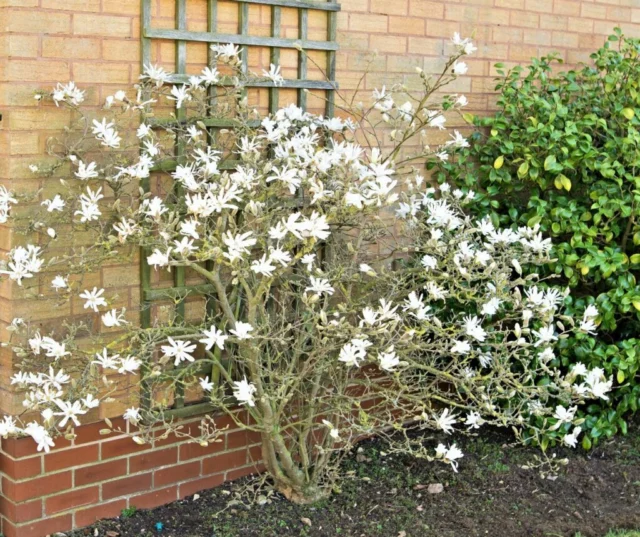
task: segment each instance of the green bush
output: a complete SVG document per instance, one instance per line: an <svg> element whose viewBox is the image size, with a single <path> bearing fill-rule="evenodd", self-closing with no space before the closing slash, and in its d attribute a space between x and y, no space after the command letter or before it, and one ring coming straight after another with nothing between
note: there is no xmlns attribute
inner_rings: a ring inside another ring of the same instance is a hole
<svg viewBox="0 0 640 537"><path fill-rule="evenodd" d="M538 224L544 233L553 237L555 261L546 268L546 274L557 276L549 284L574 288L565 304L568 313L580 316L587 305L595 302L601 313L597 336L565 339L559 359L566 367L577 361L602 368L618 382L608 404L590 405L584 427L589 433L582 444L588 449L596 440L628 429L624 417L637 409L640 390L637 374L640 363L640 287L636 279L640 272L640 83L640 40L626 38L617 28L602 48L592 55L593 64L570 71L557 73L561 61L555 54L534 60L528 68L516 67L507 71L498 63L498 110L492 117L466 117L480 129L471 138L471 146L448 161L430 163L439 182L448 181L480 193L474 208L476 215L489 215L495 224L518 226Z"/></svg>

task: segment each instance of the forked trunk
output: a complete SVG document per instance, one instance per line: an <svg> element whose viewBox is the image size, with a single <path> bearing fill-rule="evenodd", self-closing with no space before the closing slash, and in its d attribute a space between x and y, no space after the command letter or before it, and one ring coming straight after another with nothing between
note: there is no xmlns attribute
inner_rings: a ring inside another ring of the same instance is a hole
<svg viewBox="0 0 640 537"><path fill-rule="evenodd" d="M321 486L317 481L308 479L305 472L295 464L291 455L283 444L279 442L274 443L272 438L268 434L263 432L262 436L263 446L262 444L263 461L267 471L273 479L275 489L293 503L304 505L313 504L331 495L331 488ZM280 449L287 452L281 454Z"/></svg>

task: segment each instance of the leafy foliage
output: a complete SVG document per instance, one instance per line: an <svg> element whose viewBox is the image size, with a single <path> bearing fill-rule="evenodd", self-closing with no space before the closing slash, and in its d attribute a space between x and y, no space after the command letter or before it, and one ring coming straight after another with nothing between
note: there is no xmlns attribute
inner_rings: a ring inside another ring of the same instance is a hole
<svg viewBox="0 0 640 537"><path fill-rule="evenodd" d="M533 60L527 69L519 66L509 70L498 64L498 109L494 116L485 118L465 116L476 125L487 129L473 134L469 148L462 148L454 158L433 162L439 182L448 181L480 191L479 200L472 208L479 216L489 215L494 223L508 226L539 225L554 241L553 261L548 265L547 273L558 277L554 284L574 288L565 303L568 314L578 314L595 301L600 313L598 336L564 340L558 360L567 365L578 361L602 368L619 382L610 401L590 406L585 424L590 434L582 442L587 449L598 438L626 431L625 414L637 410L640 385L636 379L640 358L637 336L640 330L640 289L637 278L640 267L640 223L638 217L640 198L640 102L639 85L640 75L640 40L626 38L618 28L605 45L592 55L593 64L566 72L556 72L561 60L554 54Z"/></svg>

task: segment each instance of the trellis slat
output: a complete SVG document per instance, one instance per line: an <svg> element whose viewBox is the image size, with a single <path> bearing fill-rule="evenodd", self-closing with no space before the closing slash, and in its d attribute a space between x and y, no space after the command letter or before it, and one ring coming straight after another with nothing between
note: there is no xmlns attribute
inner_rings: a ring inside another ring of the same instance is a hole
<svg viewBox="0 0 640 537"><path fill-rule="evenodd" d="M215 292L215 287L211 284L203 284L190 286L174 287L151 289L145 291L144 298L149 301L159 301L178 298L188 295L203 295Z"/></svg>
<svg viewBox="0 0 640 537"><path fill-rule="evenodd" d="M337 12L330 12L328 15L327 38L330 42L335 42L337 38ZM336 51L329 51L327 54L327 78L330 80L336 80ZM325 114L328 117L333 117L335 110L335 91L328 91Z"/></svg>
<svg viewBox="0 0 640 537"><path fill-rule="evenodd" d="M322 41L279 38L232 34L223 34L207 32L194 32L171 29L147 29L143 31L145 38L155 39L178 40L213 43L229 43L237 45L246 46L277 47L281 48L317 50L324 51L337 51L339 47L336 43Z"/></svg>
<svg viewBox="0 0 640 537"><path fill-rule="evenodd" d="M325 4L320 2L299 0L236 0L240 2L255 4L276 6L292 8L300 8L324 11L341 11L341 5L333 3Z"/></svg>
<svg viewBox="0 0 640 537"><path fill-rule="evenodd" d="M145 299L145 293L151 289L151 268L147 261L147 257L151 252L145 248L140 248L140 254L139 275L142 298L140 306L140 324L143 328L151 326L151 302ZM141 39L141 57L142 69L151 63L151 40L143 36ZM141 0L141 21L142 27L150 27L151 23L151 5L150 0ZM140 403L142 408L150 408L151 404L149 383L144 379L141 384ZM148 361L144 360L141 366L141 377L146 379L149 372L149 366ZM150 191L150 178L147 177L141 180L141 187L144 192Z"/></svg>
<svg viewBox="0 0 640 537"><path fill-rule="evenodd" d="M308 9L300 9L298 13L299 15L298 19L299 37L302 42L307 41L308 37ZM306 51L302 50L298 52L298 77L301 81L307 79L308 63L308 59ZM298 89L298 106L306 111L307 109L307 92L304 87L303 88Z"/></svg>
<svg viewBox="0 0 640 537"><path fill-rule="evenodd" d="M248 87L281 88L286 89L298 89L303 88L311 90L327 90L338 89L339 87L338 83L324 80L286 80L281 84L276 85L272 80L251 80L246 83L247 88ZM188 84L190 75L170 74L167 81L174 84Z"/></svg>
<svg viewBox="0 0 640 537"><path fill-rule="evenodd" d="M281 7L273 5L272 9L271 28L271 36L279 39L281 31L281 24L282 12ZM276 112L279 107L279 90L274 84L269 91L269 112L273 114ZM271 49L271 55L270 59L272 64L276 65L280 65L280 49L276 47Z"/></svg>

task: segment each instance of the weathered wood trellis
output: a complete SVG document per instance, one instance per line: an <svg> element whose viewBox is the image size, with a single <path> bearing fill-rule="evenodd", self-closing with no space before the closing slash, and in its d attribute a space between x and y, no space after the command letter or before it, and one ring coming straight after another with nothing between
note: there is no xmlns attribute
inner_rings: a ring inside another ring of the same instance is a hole
<svg viewBox="0 0 640 537"><path fill-rule="evenodd" d="M306 110L308 90L324 90L326 97L325 115L330 116L334 114L336 82L337 14L341 5L335 0L319 1L297 0L232 0L238 6L238 32L234 34L217 32L219 0L200 0L207 3L207 32L187 31L187 0L176 0L176 29L161 29L152 27L152 0L142 0L141 57L143 66L151 64L151 47L153 40L169 40L175 42L176 52L175 74L168 80L172 83L187 83L189 78L186 72L188 42L198 42L210 44L229 43L241 46L242 70L248 71L248 47L265 47L270 49L270 62L279 65L281 49L298 49L303 51L298 54L297 79L287 79L278 87L271 81L259 80L251 81L247 87L267 88L269 95L269 111L274 112L279 108L280 88L297 90L297 104ZM153 288L150 267L146 261L147 252L142 252L140 266L141 292L141 327L152 326L152 304L161 301L176 300L176 316L184 320L186 296L204 296L209 313L215 306L212 285L200 285L186 286L185 267L175 268L173 274L173 286L169 288ZM271 37L250 36L249 27L249 4L271 6ZM210 403L202 402L186 405L183 389L178 385L174 398L174 405L164 414L168 416L184 417L212 410ZM325 41L315 41L308 38L308 20L310 9L327 13L327 37ZM324 51L326 55L326 80L309 80L308 75L308 60L305 51ZM281 38L282 8L294 8L298 10L298 39ZM229 127L231 122L212 118L199 118L214 137L216 129ZM144 384L141 388L141 406L148 408L153 404L149 387ZM185 109L178 109L175 120L180 121L185 119ZM208 56L209 65L213 66L215 62L214 54L209 49ZM215 371L204 371L215 381L219 374ZM163 166L162 171L170 171L175 162ZM142 185L147 192L151 187L148 178ZM179 144L175 151L178 158L184 149Z"/></svg>

